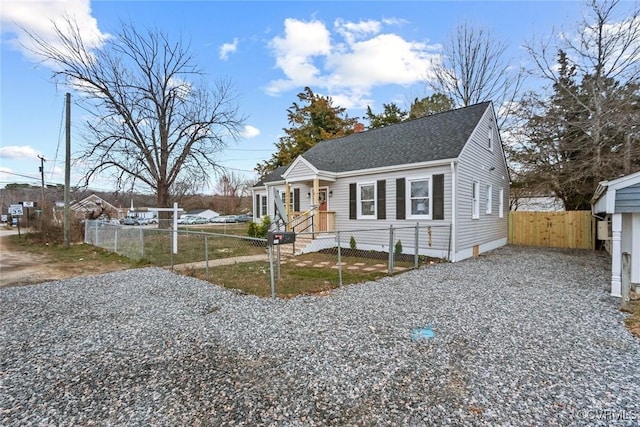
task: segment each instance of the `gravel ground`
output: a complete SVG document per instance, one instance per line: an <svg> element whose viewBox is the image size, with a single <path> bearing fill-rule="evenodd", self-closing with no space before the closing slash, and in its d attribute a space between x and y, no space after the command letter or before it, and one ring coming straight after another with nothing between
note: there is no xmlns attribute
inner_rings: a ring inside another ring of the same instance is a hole
<svg viewBox="0 0 640 427"><path fill-rule="evenodd" d="M437 265L374 282L344 287L328 296L308 296L287 300L272 300L243 295L156 268L133 270L31 286L0 289L0 424L4 426L45 425L282 425L286 426L339 425L640 425L640 341L626 332L617 299L609 297L605 289L609 279L608 258L597 252L506 247L461 263ZM436 335L431 339L411 339L414 329L430 326Z"/></svg>

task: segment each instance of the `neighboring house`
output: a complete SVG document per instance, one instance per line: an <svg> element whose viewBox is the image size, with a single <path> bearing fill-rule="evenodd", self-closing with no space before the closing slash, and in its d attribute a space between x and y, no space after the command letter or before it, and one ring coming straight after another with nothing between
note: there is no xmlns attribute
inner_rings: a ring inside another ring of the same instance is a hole
<svg viewBox="0 0 640 427"><path fill-rule="evenodd" d="M95 194L92 194L87 197L79 201L72 201L69 206L70 211L72 216L79 219L97 219L103 217L117 219L123 216L122 211ZM56 220L62 222L64 215L64 203L60 203L56 202L55 214Z"/></svg>
<svg viewBox="0 0 640 427"><path fill-rule="evenodd" d="M640 286L640 171L636 173L612 180L600 182L592 199L592 213L598 218L607 222L598 224L598 239L606 241L605 247L612 257L611 277L611 295L621 297L622 269L622 253L627 252L631 254L631 282L636 288Z"/></svg>
<svg viewBox="0 0 640 427"><path fill-rule="evenodd" d="M184 215L189 216L197 216L209 219L219 216L219 213L209 209L201 209L197 210L191 210L185 213Z"/></svg>
<svg viewBox="0 0 640 427"><path fill-rule="evenodd" d="M506 161L492 103L486 102L471 106L320 142L299 157L290 166L278 168L253 187L254 221L258 222L264 216L276 217L276 193L282 199L289 227L300 219L295 217L312 218L313 232L377 229L383 227L409 225L431 226L430 249L423 254L458 261L507 244L509 183Z"/></svg>
<svg viewBox="0 0 640 427"><path fill-rule="evenodd" d="M532 211L547 212L564 211L565 209L562 200L552 195L529 193L521 195L515 198L512 190L511 207L511 211Z"/></svg>

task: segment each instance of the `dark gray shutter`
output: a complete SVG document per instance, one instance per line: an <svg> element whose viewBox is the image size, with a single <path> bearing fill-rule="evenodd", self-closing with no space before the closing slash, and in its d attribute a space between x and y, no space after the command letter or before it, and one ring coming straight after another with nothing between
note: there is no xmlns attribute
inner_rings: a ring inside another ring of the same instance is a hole
<svg viewBox="0 0 640 427"><path fill-rule="evenodd" d="M357 217L357 188L356 183L352 183L350 184L349 185L349 219L356 219Z"/></svg>
<svg viewBox="0 0 640 427"><path fill-rule="evenodd" d="M397 178L396 181L396 219L405 219L405 208L406 210L405 202L406 204L405 197L405 178Z"/></svg>
<svg viewBox="0 0 640 427"><path fill-rule="evenodd" d="M444 174L433 175L433 220L444 220Z"/></svg>
<svg viewBox="0 0 640 427"><path fill-rule="evenodd" d="M301 189L297 188L295 189L294 190L294 203L293 210L297 212L301 211L300 210L300 190Z"/></svg>
<svg viewBox="0 0 640 427"><path fill-rule="evenodd" d="M386 180L378 180L377 183L377 207L376 205L377 213L377 219L382 220L386 219Z"/></svg>
<svg viewBox="0 0 640 427"><path fill-rule="evenodd" d="M255 218L260 218L260 196L261 195L257 194L255 196Z"/></svg>

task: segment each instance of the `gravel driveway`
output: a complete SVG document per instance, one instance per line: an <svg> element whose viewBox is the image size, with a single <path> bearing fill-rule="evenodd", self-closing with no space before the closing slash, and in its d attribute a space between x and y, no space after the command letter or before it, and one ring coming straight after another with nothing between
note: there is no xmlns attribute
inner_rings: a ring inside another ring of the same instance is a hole
<svg viewBox="0 0 640 427"><path fill-rule="evenodd" d="M0 426L45 425L279 425L290 426L325 425L638 425L640 421L640 342L625 330L618 300L610 297L605 290L609 279L608 258L596 252L507 247L461 263L437 265L374 282L345 287L326 297L307 296L289 300L272 300L243 295L156 268L133 270L31 286L0 289ZM436 337L412 339L413 330L430 326Z"/></svg>

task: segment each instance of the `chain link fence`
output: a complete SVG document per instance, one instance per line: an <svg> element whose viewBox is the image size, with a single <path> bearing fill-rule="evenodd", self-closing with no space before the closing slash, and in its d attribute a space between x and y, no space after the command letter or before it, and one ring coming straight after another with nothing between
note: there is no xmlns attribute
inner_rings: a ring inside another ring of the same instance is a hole
<svg viewBox="0 0 640 427"><path fill-rule="evenodd" d="M227 234L227 226L215 229L222 232L195 231L184 229L179 229L175 232L171 229L149 227L116 225L97 221L85 221L85 243L93 245L118 254L134 260L143 260L153 265L173 268L177 266L199 268L201 263L203 268L208 268L217 261L224 259L255 259L267 257L266 240L241 235Z"/></svg>
<svg viewBox="0 0 640 427"><path fill-rule="evenodd" d="M391 275L433 263L450 260L451 228L450 224L404 226L331 232L297 233L295 243L267 246L267 240L228 233L239 229L221 225L215 232L180 229L176 232L170 229L114 225L96 221L86 221L85 226L85 242L136 260L142 260L153 265L172 268L205 271L200 276L210 281L210 270L230 265L246 265L246 271L257 268L249 263L262 262L267 270L271 296L276 296L276 288L286 289L290 287L285 281L301 281L322 280L328 288L375 279L382 276ZM247 286L248 277L238 273L239 286ZM177 252L171 250L177 243Z"/></svg>

